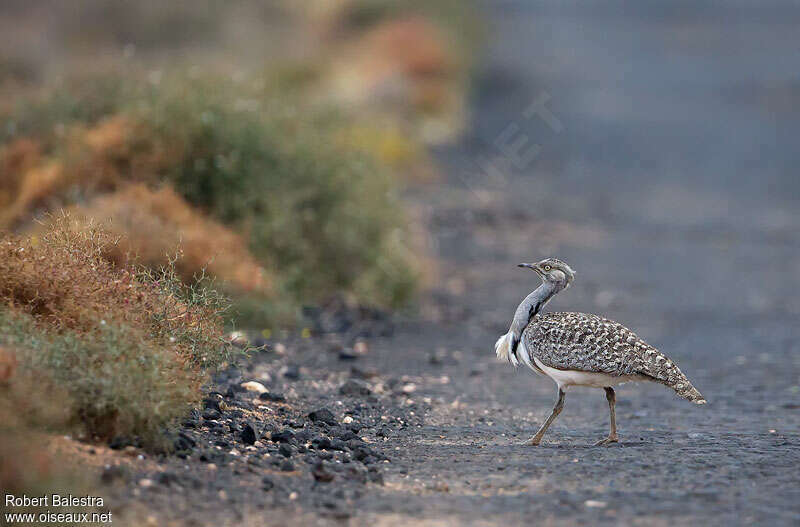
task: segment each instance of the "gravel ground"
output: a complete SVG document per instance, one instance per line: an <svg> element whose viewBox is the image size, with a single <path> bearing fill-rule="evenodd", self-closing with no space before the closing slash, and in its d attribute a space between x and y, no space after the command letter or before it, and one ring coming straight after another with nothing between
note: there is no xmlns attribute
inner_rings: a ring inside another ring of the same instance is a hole
<svg viewBox="0 0 800 527"><path fill-rule="evenodd" d="M432 233L432 248L442 261L439 284L416 316L390 321L368 313L348 321L342 314L318 313L319 329L337 330L326 337L277 341L239 370L222 375L204 414L187 422L185 458L172 456L144 469L135 465L117 477L115 500L119 508L159 524L272 525L301 524L422 525L681 525L800 524L800 232L798 158L800 92L797 28L800 10L791 2L713 4L702 2L610 2L587 7L568 2L505 1L488 4L494 25L486 66L476 91L474 132L456 147L438 152L449 177L408 196L424 213ZM495 361L492 347L522 297L538 284L535 276L514 264L547 256L563 258L578 272L574 286L554 299L548 309L596 312L624 323L676 361L710 403L696 408L659 384L625 385L617 389L620 443L607 447L589 446L607 433L607 407L602 390L574 389L567 393L565 409L539 447L520 446L550 412L556 393L551 381ZM537 155L515 157L501 146L523 140L541 147ZM240 390L240 382L257 379L285 401ZM308 413L325 407L334 414L330 423L311 419ZM552 113L524 111L538 100Z"/></svg>

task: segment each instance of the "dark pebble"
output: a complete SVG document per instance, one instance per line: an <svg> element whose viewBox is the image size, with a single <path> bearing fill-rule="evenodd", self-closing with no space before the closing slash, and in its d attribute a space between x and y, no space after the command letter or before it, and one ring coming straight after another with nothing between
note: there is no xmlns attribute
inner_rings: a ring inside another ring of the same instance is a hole
<svg viewBox="0 0 800 527"><path fill-rule="evenodd" d="M294 464L288 459L285 459L280 465L280 470L286 472L290 472L295 470Z"/></svg>
<svg viewBox="0 0 800 527"><path fill-rule="evenodd" d="M213 409L208 409L204 411L202 415L203 419L208 420L216 420L220 418L222 414L218 411Z"/></svg>
<svg viewBox="0 0 800 527"><path fill-rule="evenodd" d="M327 483L333 481L334 477L334 474L327 470L323 463L318 463L311 472L315 480L320 482Z"/></svg>
<svg viewBox="0 0 800 527"><path fill-rule="evenodd" d="M259 395L259 399L264 401L283 402L287 400L284 395L280 393L264 392Z"/></svg>
<svg viewBox="0 0 800 527"><path fill-rule="evenodd" d="M341 386L339 391L342 395L351 396L366 396L372 393L368 386L362 381L357 380L353 379L349 379Z"/></svg>
<svg viewBox="0 0 800 527"><path fill-rule="evenodd" d="M193 449L196 444L195 440L183 432L179 432L178 436L175 440L174 447L176 451L189 451Z"/></svg>
<svg viewBox="0 0 800 527"><path fill-rule="evenodd" d="M262 478L262 490L267 491L271 490L275 486L274 483L271 478L270 478L266 476Z"/></svg>
<svg viewBox="0 0 800 527"><path fill-rule="evenodd" d="M240 433L240 438L242 442L248 445L253 445L257 439L258 435L255 427L252 423L246 423L243 427Z"/></svg>
<svg viewBox="0 0 800 527"><path fill-rule="evenodd" d="M127 446L132 445L129 439L125 437L121 436L114 436L109 443L109 447L113 450L119 450Z"/></svg>
<svg viewBox="0 0 800 527"><path fill-rule="evenodd" d="M342 348L338 353L338 359L345 361L352 361L358 359L359 355L355 351L350 349Z"/></svg>
<svg viewBox="0 0 800 527"><path fill-rule="evenodd" d="M293 432L289 429L285 429L278 432L272 433L271 438L272 442L289 443L295 440L295 436Z"/></svg>
<svg viewBox="0 0 800 527"><path fill-rule="evenodd" d="M207 410L209 409L219 411L221 411L220 403L222 402L222 396L219 394L215 394L203 399L203 408Z"/></svg>
<svg viewBox="0 0 800 527"><path fill-rule="evenodd" d="M281 443L278 449L278 452L283 456L287 458L291 457L293 452L291 446L290 446L286 443Z"/></svg>
<svg viewBox="0 0 800 527"><path fill-rule="evenodd" d="M331 448L331 441L329 437L323 436L319 436L312 439L312 446L317 449L327 450Z"/></svg>
<svg viewBox="0 0 800 527"><path fill-rule="evenodd" d="M330 443L330 449L341 451L345 451L348 450L348 445L343 441L339 439L332 439Z"/></svg>
<svg viewBox="0 0 800 527"><path fill-rule="evenodd" d="M298 365L287 365L286 369L284 373L284 377L290 380L298 380L300 377L300 371Z"/></svg>
<svg viewBox="0 0 800 527"><path fill-rule="evenodd" d="M337 424L335 416L329 409L325 408L320 408L320 409L313 411L308 414L309 419L314 422L321 422L333 426Z"/></svg>

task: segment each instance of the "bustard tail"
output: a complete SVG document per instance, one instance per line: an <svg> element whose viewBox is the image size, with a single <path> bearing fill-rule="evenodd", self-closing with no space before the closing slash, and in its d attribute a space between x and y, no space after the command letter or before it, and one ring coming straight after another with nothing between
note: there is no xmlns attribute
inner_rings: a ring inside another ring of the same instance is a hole
<svg viewBox="0 0 800 527"><path fill-rule="evenodd" d="M496 356L502 360L506 360L516 367L518 365L518 361L515 355L511 352L512 334L513 333L509 332L499 337L495 345Z"/></svg>
<svg viewBox="0 0 800 527"><path fill-rule="evenodd" d="M643 368L638 372L650 376L655 380L673 389L677 395L698 405L706 404L707 402L700 392L695 388L689 380L673 362L656 351L652 350L656 353L650 355L651 360L655 354L655 360L646 361Z"/></svg>
<svg viewBox="0 0 800 527"><path fill-rule="evenodd" d="M691 384L685 376L682 383L672 387L679 396L692 402L699 405L706 404L707 402L700 392L693 386Z"/></svg>

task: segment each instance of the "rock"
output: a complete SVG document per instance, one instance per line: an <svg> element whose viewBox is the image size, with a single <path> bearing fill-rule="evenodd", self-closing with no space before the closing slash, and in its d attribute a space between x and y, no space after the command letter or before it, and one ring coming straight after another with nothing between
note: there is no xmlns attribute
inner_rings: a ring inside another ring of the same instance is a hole
<svg viewBox="0 0 800 527"><path fill-rule="evenodd" d="M204 411L202 415L203 419L208 420L216 420L220 418L221 414L218 410L208 409Z"/></svg>
<svg viewBox="0 0 800 527"><path fill-rule="evenodd" d="M300 371L298 365L287 365L283 373L284 377L291 380L298 380L300 377Z"/></svg>
<svg viewBox="0 0 800 527"><path fill-rule="evenodd" d="M365 382L353 379L349 379L340 387L339 391L342 395L351 396L364 396L369 395L373 392L369 388Z"/></svg>
<svg viewBox="0 0 800 527"><path fill-rule="evenodd" d="M130 439L122 436L114 436L109 443L109 447L113 450L121 450L126 447L131 445Z"/></svg>
<svg viewBox="0 0 800 527"><path fill-rule="evenodd" d="M263 401L282 402L286 401L285 395L278 393L274 393L266 391L259 394L259 399Z"/></svg>
<svg viewBox="0 0 800 527"><path fill-rule="evenodd" d="M207 410L209 409L214 410L220 412L222 411L221 404L223 402L223 398L221 394L210 394L209 396L203 399L203 408Z"/></svg>
<svg viewBox="0 0 800 527"><path fill-rule="evenodd" d="M262 479L262 490L265 491L269 491L274 488L275 485L271 478L267 477L269 476L264 476Z"/></svg>
<svg viewBox="0 0 800 527"><path fill-rule="evenodd" d="M289 459L285 459L280 465L280 470L286 472L291 472L295 470L295 466L294 465Z"/></svg>
<svg viewBox="0 0 800 527"><path fill-rule="evenodd" d="M358 355L364 355L368 353L368 346L366 342L362 340L359 340L354 343L353 349L354 353Z"/></svg>
<svg viewBox="0 0 800 527"><path fill-rule="evenodd" d="M312 439L312 446L316 449L321 450L319 449L326 450L331 449L331 441L329 437L323 436L319 436Z"/></svg>
<svg viewBox="0 0 800 527"><path fill-rule="evenodd" d="M267 388L259 382L255 381L250 381L239 384L244 388L248 391L255 392L259 394L263 394L263 393L267 392Z"/></svg>
<svg viewBox="0 0 800 527"><path fill-rule="evenodd" d="M271 439L273 442L286 443L290 443L294 441L295 437L294 433L291 430L285 429L278 432L271 433Z"/></svg>
<svg viewBox="0 0 800 527"><path fill-rule="evenodd" d="M349 424L353 423L354 420L353 417L348 415L343 418L342 421L343 424Z"/></svg>
<svg viewBox="0 0 800 527"><path fill-rule="evenodd" d="M330 449L335 450L341 451L345 451L349 449L347 445L343 440L339 439L332 439L330 443Z"/></svg>
<svg viewBox="0 0 800 527"><path fill-rule="evenodd" d="M584 503L585 506L591 508L605 508L607 505L607 503L603 501L595 500L586 500Z"/></svg>
<svg viewBox="0 0 800 527"><path fill-rule="evenodd" d="M240 438L242 442L248 445L253 445L257 439L258 435L256 428L253 424L248 422L243 427L240 433Z"/></svg>
<svg viewBox="0 0 800 527"><path fill-rule="evenodd" d="M174 442L174 446L175 450L179 452L184 451L189 451L193 449L196 445L195 440L183 432L179 432L178 436Z"/></svg>
<svg viewBox="0 0 800 527"><path fill-rule="evenodd" d="M352 450L353 454L353 458L359 461L363 461L373 453L367 447L363 446L357 446Z"/></svg>
<svg viewBox="0 0 800 527"><path fill-rule="evenodd" d="M315 480L319 482L326 483L333 481L335 476L332 472L328 471L323 463L318 463L311 472Z"/></svg>
<svg viewBox="0 0 800 527"><path fill-rule="evenodd" d="M284 422L284 425L285 424L292 428L297 429L301 429L305 427L305 420L301 418L300 419L294 420L289 420Z"/></svg>
<svg viewBox="0 0 800 527"><path fill-rule="evenodd" d="M314 422L321 422L329 425L334 426L338 424L334 414L329 409L325 408L320 408L309 413L308 416L309 419Z"/></svg>
<svg viewBox="0 0 800 527"><path fill-rule="evenodd" d="M291 446L286 443L281 443L278 449L278 452L283 456L287 458L290 458L293 454Z"/></svg>
<svg viewBox="0 0 800 527"><path fill-rule="evenodd" d="M355 378L364 379L374 378L378 376L377 370L373 369L364 369L353 366L351 369L351 376Z"/></svg>

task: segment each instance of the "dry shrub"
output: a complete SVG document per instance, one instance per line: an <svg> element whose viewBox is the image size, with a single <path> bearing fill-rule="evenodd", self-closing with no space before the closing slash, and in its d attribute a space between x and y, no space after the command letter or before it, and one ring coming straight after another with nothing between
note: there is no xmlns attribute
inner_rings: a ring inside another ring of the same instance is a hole
<svg viewBox="0 0 800 527"><path fill-rule="evenodd" d="M200 398L200 388L206 377L206 369L221 364L227 357L222 320L223 301L212 291L183 285L169 268L158 274L129 266L117 266L103 256L115 242L111 235L90 225L83 230L76 230L67 216L55 219L41 237L21 238L7 235L0 241L0 345L12 346L20 369L31 373L36 379L49 378L67 391L71 402L68 419L92 435L107 437L119 434L138 436L144 445L158 446L163 439L163 430L186 412Z"/></svg>
<svg viewBox="0 0 800 527"><path fill-rule="evenodd" d="M5 146L0 152L0 227L15 227L41 209L53 210L80 197L90 197L99 193L112 191L128 180L151 181L168 162L168 157L154 142L142 140L148 134L140 125L121 115L113 115L93 125L75 124L63 132L57 148L45 156L43 144L31 139L18 139Z"/></svg>
<svg viewBox="0 0 800 527"><path fill-rule="evenodd" d="M152 268L166 266L179 247L180 255L174 262L175 270L184 282L191 282L204 269L223 283L227 289L237 293L259 293L265 296L270 290L270 282L266 272L251 254L246 243L240 235L206 217L193 208L170 188L165 186L155 191L143 184L130 184L113 193L100 195L85 205L74 208L71 213L81 229L93 222L99 222L106 230L119 237L119 242L108 246L103 255L115 263L125 266L131 260Z"/></svg>

